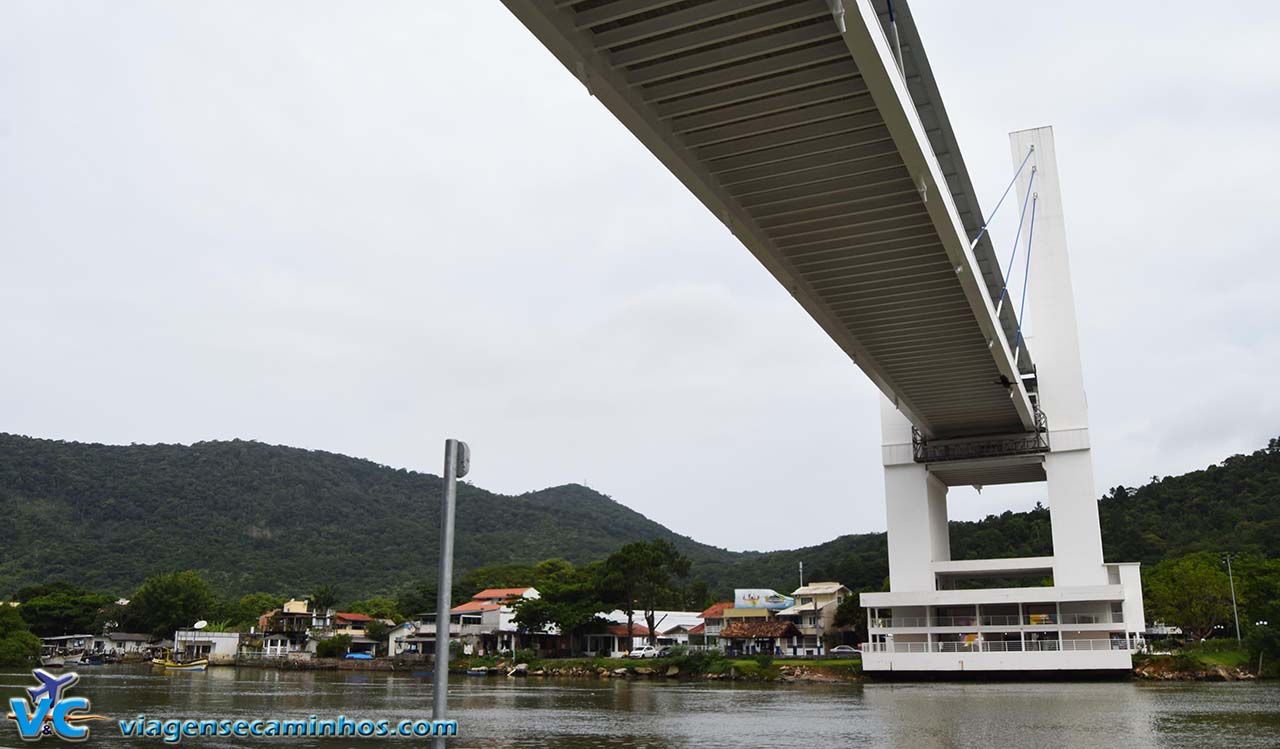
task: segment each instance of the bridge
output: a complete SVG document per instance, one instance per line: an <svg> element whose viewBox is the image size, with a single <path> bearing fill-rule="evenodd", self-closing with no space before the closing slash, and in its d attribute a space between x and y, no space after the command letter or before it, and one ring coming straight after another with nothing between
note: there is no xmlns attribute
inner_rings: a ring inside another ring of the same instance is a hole
<svg viewBox="0 0 1280 749"><path fill-rule="evenodd" d="M1051 132L1030 131L1014 136L1015 179L1025 218L1034 179L1043 212L1046 256L1028 282L1048 303L1042 375L1021 330L991 238L908 4L905 0L502 0L567 69L685 185L781 283L884 394L883 430L892 593L863 595L878 638L867 668L893 667L894 636L915 669L950 668L976 640L979 654L1000 653L988 663L1007 665L1012 639L983 647L983 633L917 626L897 632L892 621L929 620L944 608L947 620L981 619L984 602L999 609L1001 637L1017 634L1018 652L1027 647L1022 616L1032 610L1042 626L1051 614L1107 620L1089 632L1120 633L1128 648L1142 607L1134 570L1103 565L1077 342ZM1048 481L1056 555L1019 564L1014 560L950 561L946 514L946 487ZM951 590L957 578L1040 573L1047 568L1064 588L997 595ZM1092 668L1106 662L1111 649L1047 645L1040 627L1033 668ZM1113 603L1127 606L1128 630ZM1084 654L1067 663L1051 652Z"/></svg>
<svg viewBox="0 0 1280 749"><path fill-rule="evenodd" d="M612 1L503 0L561 62L705 204L763 264L927 439L1034 432L1036 428L1032 358L1025 348L1014 358L1017 324L1011 304L995 314L1004 280L988 235L980 236L984 219L909 11L902 2L898 18L902 70L884 20L865 3L830 6L826 0Z"/></svg>

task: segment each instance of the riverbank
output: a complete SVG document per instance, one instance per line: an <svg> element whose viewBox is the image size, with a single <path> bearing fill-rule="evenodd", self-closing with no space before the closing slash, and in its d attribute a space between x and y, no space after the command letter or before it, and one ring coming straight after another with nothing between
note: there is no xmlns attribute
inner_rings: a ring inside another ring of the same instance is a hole
<svg viewBox="0 0 1280 749"><path fill-rule="evenodd" d="M859 681L861 677L861 661L856 659L792 660L776 660L767 657L751 659L729 658L713 653L691 653L685 655L653 659L620 659L610 658L529 660L524 662L486 658L460 658L450 662L450 671L464 673L484 669L486 674L537 677L589 678L600 679L670 679L791 683L834 683Z"/></svg>
<svg viewBox="0 0 1280 749"><path fill-rule="evenodd" d="M674 679L716 681L769 681L782 683L805 682L812 684L833 684L844 681L860 681L862 664L858 661L824 661L761 663L747 659L720 659L710 668L681 663L681 658L661 658L650 661L629 661L619 658L592 658L588 659L566 659L528 664L500 662L489 666L474 666L463 664L448 671L466 672L483 668L490 675L545 677L566 677L570 679Z"/></svg>
<svg viewBox="0 0 1280 749"><path fill-rule="evenodd" d="M1138 679L1158 681L1247 681L1259 678L1255 670L1249 667L1247 654L1235 651L1191 652L1161 655L1135 655L1133 674Z"/></svg>

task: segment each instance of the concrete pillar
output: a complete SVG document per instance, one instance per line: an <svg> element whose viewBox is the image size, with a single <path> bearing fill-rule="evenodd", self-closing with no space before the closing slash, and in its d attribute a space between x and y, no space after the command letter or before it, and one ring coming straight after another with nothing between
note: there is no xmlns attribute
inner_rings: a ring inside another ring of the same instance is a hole
<svg viewBox="0 0 1280 749"><path fill-rule="evenodd" d="M885 465L885 484L888 536L888 549L891 591L936 591L936 581L930 563L950 560L946 501L947 487L928 473L922 464Z"/></svg>
<svg viewBox="0 0 1280 749"><path fill-rule="evenodd" d="M1049 422L1051 453L1045 458L1053 541L1055 586L1105 585L1106 576L1088 436L1088 418L1062 201L1052 128L1044 127L1010 133L1011 154L1015 165L1020 164L1030 148L1035 147L1029 164L1034 168L1034 235L1030 250L1030 272L1027 287L1027 310L1022 329L1036 366L1040 402ZM1025 235L1012 274L1016 279L1028 257ZM1020 175L1017 193L1024 196L1033 173L1029 168ZM1032 219L1032 207L1027 208L1028 232Z"/></svg>

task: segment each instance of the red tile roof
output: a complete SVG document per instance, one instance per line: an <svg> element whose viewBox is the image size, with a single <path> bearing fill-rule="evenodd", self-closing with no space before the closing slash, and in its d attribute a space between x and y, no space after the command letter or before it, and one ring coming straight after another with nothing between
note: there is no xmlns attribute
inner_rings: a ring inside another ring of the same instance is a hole
<svg viewBox="0 0 1280 749"><path fill-rule="evenodd" d="M451 609L451 613L460 613L479 612L493 610L500 608L499 604L493 603L489 601L479 600L472 600Z"/></svg>
<svg viewBox="0 0 1280 749"><path fill-rule="evenodd" d="M689 634L699 634L705 632L705 624L698 624L688 630Z"/></svg>
<svg viewBox="0 0 1280 749"><path fill-rule="evenodd" d="M627 636L627 625L624 623L611 623L606 629L606 633L618 636ZM646 626L636 623L633 628L633 636L648 636L650 632Z"/></svg>
<svg viewBox="0 0 1280 749"><path fill-rule="evenodd" d="M483 590L472 596L473 600L490 599L502 599L522 597L523 593L529 590L529 587L520 587L518 588L495 588Z"/></svg>
<svg viewBox="0 0 1280 749"><path fill-rule="evenodd" d="M771 639L799 635L799 629L790 621L771 620L767 621L744 621L730 623L722 628L720 636L725 639Z"/></svg>
<svg viewBox="0 0 1280 749"><path fill-rule="evenodd" d="M335 619L351 622L363 622L372 621L373 618L367 615L359 613L345 613L339 612L335 614Z"/></svg>
<svg viewBox="0 0 1280 749"><path fill-rule="evenodd" d="M724 610L733 606L733 602L718 602L708 608L699 615L699 618L705 619L710 618L723 618L723 614Z"/></svg>

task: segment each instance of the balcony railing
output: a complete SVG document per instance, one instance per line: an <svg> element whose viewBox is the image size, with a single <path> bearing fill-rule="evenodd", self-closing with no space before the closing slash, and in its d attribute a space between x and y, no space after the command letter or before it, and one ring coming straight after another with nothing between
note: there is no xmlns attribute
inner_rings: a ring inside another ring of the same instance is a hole
<svg viewBox="0 0 1280 749"><path fill-rule="evenodd" d="M924 617L878 617L870 619L870 627L875 628L950 627L977 627L1042 626L1064 624L1120 624L1124 622L1123 615L1117 612L1096 614L1064 614L1060 616L1053 613L1015 615L952 616Z"/></svg>
<svg viewBox="0 0 1280 749"><path fill-rule="evenodd" d="M988 652L1055 652L1078 651L1133 651L1138 648L1125 640L1115 639L1092 639L1082 640L1006 641L942 642L921 642L863 643L860 647L864 653L965 653Z"/></svg>

